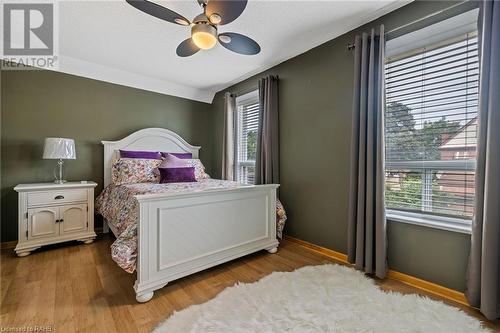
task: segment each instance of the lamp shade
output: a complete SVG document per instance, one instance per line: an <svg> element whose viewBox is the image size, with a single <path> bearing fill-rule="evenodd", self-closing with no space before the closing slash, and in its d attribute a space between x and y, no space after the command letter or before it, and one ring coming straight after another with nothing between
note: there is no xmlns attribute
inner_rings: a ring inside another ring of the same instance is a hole
<svg viewBox="0 0 500 333"><path fill-rule="evenodd" d="M43 158L46 159L76 159L76 153L74 141L73 139L61 138L46 138L45 140Z"/></svg>

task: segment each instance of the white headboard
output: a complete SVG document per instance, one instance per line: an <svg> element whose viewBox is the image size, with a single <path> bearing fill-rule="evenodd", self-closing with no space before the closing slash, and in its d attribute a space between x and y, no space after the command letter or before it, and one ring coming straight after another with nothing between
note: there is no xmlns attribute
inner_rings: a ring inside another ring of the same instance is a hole
<svg viewBox="0 0 500 333"><path fill-rule="evenodd" d="M198 158L200 146L192 146L177 134L167 129L159 128L148 128L137 131L118 141L102 141L104 148L104 186L110 185L111 179L111 169L113 160L119 157L119 150L122 149L126 150L149 151L156 151L178 153L192 153L193 158Z"/></svg>

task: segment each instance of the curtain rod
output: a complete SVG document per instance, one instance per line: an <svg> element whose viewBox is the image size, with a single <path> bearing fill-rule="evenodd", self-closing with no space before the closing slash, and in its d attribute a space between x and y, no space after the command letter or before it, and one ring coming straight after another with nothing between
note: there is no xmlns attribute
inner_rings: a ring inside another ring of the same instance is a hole
<svg viewBox="0 0 500 333"><path fill-rule="evenodd" d="M251 92L259 89L258 84L257 86L253 86L249 88L245 89L241 90L243 91L229 92L236 97L244 95ZM225 98L225 94L224 93L223 98Z"/></svg>
<svg viewBox="0 0 500 333"><path fill-rule="evenodd" d="M235 92L231 92L231 94L235 95L237 98L237 96L241 96L251 92L259 89L259 85L257 84L256 86L255 84L247 88L240 91L236 90ZM274 75L273 74L269 74L262 77L266 77L273 76L277 79L279 79L279 75L278 74ZM260 79L259 80L260 82Z"/></svg>
<svg viewBox="0 0 500 333"><path fill-rule="evenodd" d="M478 8L478 1L464 1L433 13L426 16L403 25L393 29L385 33L386 40L390 40L415 31L444 20L463 13L467 12L476 8ZM346 46L349 51L355 48L355 43L350 43Z"/></svg>

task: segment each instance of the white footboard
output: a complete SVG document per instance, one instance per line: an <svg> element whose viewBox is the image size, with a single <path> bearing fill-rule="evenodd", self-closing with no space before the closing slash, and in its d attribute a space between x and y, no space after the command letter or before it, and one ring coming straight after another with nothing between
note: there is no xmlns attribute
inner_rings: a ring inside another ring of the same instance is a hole
<svg viewBox="0 0 500 333"><path fill-rule="evenodd" d="M140 218L138 228L138 246L137 279L134 287L138 302L148 301L153 295L153 291L165 286L168 282L253 252L265 249L274 253L278 244L276 237L276 190L279 185L260 185L231 189L208 191L171 196L159 195L147 195L137 196L140 206Z"/></svg>

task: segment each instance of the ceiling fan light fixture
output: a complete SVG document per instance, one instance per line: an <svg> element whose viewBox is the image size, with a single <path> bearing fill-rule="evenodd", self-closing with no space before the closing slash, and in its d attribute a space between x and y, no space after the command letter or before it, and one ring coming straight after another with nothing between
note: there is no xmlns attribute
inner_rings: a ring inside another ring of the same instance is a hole
<svg viewBox="0 0 500 333"><path fill-rule="evenodd" d="M209 24L195 24L192 28L192 39L195 45L201 49L206 50L213 48L216 44L217 40L217 29Z"/></svg>

